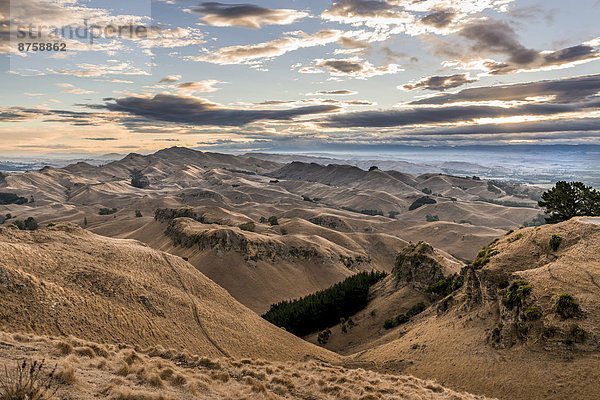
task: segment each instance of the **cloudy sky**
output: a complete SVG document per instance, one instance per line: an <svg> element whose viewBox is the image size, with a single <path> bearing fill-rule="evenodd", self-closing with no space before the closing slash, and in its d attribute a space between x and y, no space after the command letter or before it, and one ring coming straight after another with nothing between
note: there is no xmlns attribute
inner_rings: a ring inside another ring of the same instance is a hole
<svg viewBox="0 0 600 400"><path fill-rule="evenodd" d="M244 3L203 2L180 0L45 0L0 0L0 155L14 155L148 152L174 145L216 150L256 150L342 148L365 145L484 145L536 143L545 144L600 144L600 0L339 0L279 0ZM37 43L57 43L51 50L31 51Z"/></svg>

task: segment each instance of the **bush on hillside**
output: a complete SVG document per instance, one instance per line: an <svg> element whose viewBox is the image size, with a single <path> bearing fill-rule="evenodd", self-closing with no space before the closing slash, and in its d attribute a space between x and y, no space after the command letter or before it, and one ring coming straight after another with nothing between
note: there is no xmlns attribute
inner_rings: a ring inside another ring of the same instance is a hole
<svg viewBox="0 0 600 400"><path fill-rule="evenodd" d="M398 214L399 216L400 212L396 211L389 211L388 213L388 217L392 219L395 219Z"/></svg>
<svg viewBox="0 0 600 400"><path fill-rule="evenodd" d="M0 205L4 205L15 204L19 205L24 204L28 202L28 199L24 197L19 196L13 193L0 193Z"/></svg>
<svg viewBox="0 0 600 400"><path fill-rule="evenodd" d="M299 299L288 301L283 301L273 305L262 317L268 321L298 336L303 336L313 332L329 328L340 322L340 318L347 318L364 308L367 304L370 287L385 277L388 273L372 271L370 272L361 272L352 276L341 282L334 285L327 289L311 294Z"/></svg>
<svg viewBox="0 0 600 400"><path fill-rule="evenodd" d="M256 228L255 224L253 221L249 221L239 225L239 228L244 231L255 232L255 228Z"/></svg>
<svg viewBox="0 0 600 400"><path fill-rule="evenodd" d="M438 215L433 215L427 214L426 217L426 221L429 222L435 222L440 221L440 219Z"/></svg>
<svg viewBox="0 0 600 400"><path fill-rule="evenodd" d="M202 223L206 222L203 214L198 214L192 209L173 209L165 208L163 209L156 209L154 219L160 222L169 222L176 218L180 218L185 217L190 218Z"/></svg>
<svg viewBox="0 0 600 400"><path fill-rule="evenodd" d="M427 288L426 292L433 294L439 297L445 297L461 287L464 282L464 276L462 275L452 274L440 279L438 282L437 282Z"/></svg>
<svg viewBox="0 0 600 400"><path fill-rule="evenodd" d="M394 318L386 319L384 322L384 329L390 329L410 321L410 318L419 314L425 310L427 306L421 302L414 305L404 314L400 314Z"/></svg>
<svg viewBox="0 0 600 400"><path fill-rule="evenodd" d="M409 207L409 211L411 211L419 208L427 204L437 204L436 200L426 196L423 196L414 201Z"/></svg>
<svg viewBox="0 0 600 400"><path fill-rule="evenodd" d="M317 339L319 344L323 344L322 345L327 343L331 334L332 333L330 329L326 329L326 330L319 332L318 337Z"/></svg>
<svg viewBox="0 0 600 400"><path fill-rule="evenodd" d="M268 224L272 226L279 225L278 218L277 216L272 216L268 218Z"/></svg>
<svg viewBox="0 0 600 400"><path fill-rule="evenodd" d="M542 316L542 311L540 307L533 305L526 309L524 313L525 317L528 321L534 321L540 319Z"/></svg>
<svg viewBox="0 0 600 400"><path fill-rule="evenodd" d="M578 343L584 343L588 336L588 335L587 331L575 324L576 325L572 325L567 338L567 343L570 344L573 342Z"/></svg>
<svg viewBox="0 0 600 400"><path fill-rule="evenodd" d="M113 209L107 208L100 208L99 213L99 215L109 215L114 214L117 212L117 208L111 208Z"/></svg>
<svg viewBox="0 0 600 400"><path fill-rule="evenodd" d="M141 210L135 210L135 217L138 218L143 217L142 212L141 214Z"/></svg>
<svg viewBox="0 0 600 400"><path fill-rule="evenodd" d="M576 216L600 216L600 193L589 186L585 186L582 182L574 182L558 181L554 187L542 194L541 199L538 203L539 206L545 209L547 223L556 223L564 221Z"/></svg>
<svg viewBox="0 0 600 400"><path fill-rule="evenodd" d="M554 251L557 251L562 241L562 237L559 235L554 234L551 238L550 237L549 244L550 248Z"/></svg>
<svg viewBox="0 0 600 400"><path fill-rule="evenodd" d="M28 217L28 218L23 221L24 220L15 220L12 224L16 226L19 230L27 230L32 231L37 229L38 228L38 224L36 220L32 217Z"/></svg>
<svg viewBox="0 0 600 400"><path fill-rule="evenodd" d="M572 318L578 315L580 311L580 306L578 302L574 299L572 295L566 293L561 295L557 298L553 307L553 311L557 314L564 319Z"/></svg>
<svg viewBox="0 0 600 400"><path fill-rule="evenodd" d="M526 297L531 293L532 287L527 281L523 280L516 280L511 283L509 287L505 290L503 298L503 302L506 307L511 309L515 307L520 307L524 302Z"/></svg>
<svg viewBox="0 0 600 400"><path fill-rule="evenodd" d="M500 253L498 249L495 247L498 241L497 239L492 241L489 245L480 250L477 255L475 260L470 264L471 267L476 268L481 268L490 262L491 258L496 255Z"/></svg>

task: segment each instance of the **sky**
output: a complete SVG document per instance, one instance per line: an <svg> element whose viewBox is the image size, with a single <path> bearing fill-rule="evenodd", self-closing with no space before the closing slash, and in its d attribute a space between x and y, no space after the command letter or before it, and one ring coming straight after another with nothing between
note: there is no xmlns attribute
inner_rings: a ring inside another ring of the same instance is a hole
<svg viewBox="0 0 600 400"><path fill-rule="evenodd" d="M177 0L46 0L0 0L0 156L21 156L150 152L169 146L183 146L215 151L257 151L341 149L351 152L364 146L445 146L551 144L600 145L600 0L371 0L311 1L289 0L230 3Z"/></svg>

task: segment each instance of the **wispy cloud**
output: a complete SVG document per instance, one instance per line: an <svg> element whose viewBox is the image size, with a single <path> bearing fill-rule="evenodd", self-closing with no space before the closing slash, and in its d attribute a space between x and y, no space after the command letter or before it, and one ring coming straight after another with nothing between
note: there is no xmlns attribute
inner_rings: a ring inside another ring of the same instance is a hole
<svg viewBox="0 0 600 400"><path fill-rule="evenodd" d="M235 26L240 27L258 29L265 25L287 25L310 15L306 12L290 9L271 9L249 4L226 4L215 2L204 2L197 6L190 9L190 12L202 15L201 20L204 24L209 25L223 27Z"/></svg>
<svg viewBox="0 0 600 400"><path fill-rule="evenodd" d="M407 84L400 87L406 90L412 90L421 88L424 89L438 91L442 91L458 87L470 83L476 82L478 79L471 78L466 74L456 74L448 76L432 76L420 79L414 83Z"/></svg>
<svg viewBox="0 0 600 400"><path fill-rule="evenodd" d="M315 73L327 71L333 76L348 77L359 79L364 79L381 75L394 74L404 70L397 64L390 64L383 66L376 67L369 62L359 58L355 57L343 59L319 59L315 60L312 66L306 67L299 70L302 73Z"/></svg>
<svg viewBox="0 0 600 400"><path fill-rule="evenodd" d="M241 45L225 47L205 55L199 56L194 58L195 60L224 65L229 64L239 64L253 62L263 59L277 57L289 52L304 48L324 45L336 42L341 36L343 32L338 30L322 30L310 35L300 31L290 33L286 36L272 41L249 45Z"/></svg>

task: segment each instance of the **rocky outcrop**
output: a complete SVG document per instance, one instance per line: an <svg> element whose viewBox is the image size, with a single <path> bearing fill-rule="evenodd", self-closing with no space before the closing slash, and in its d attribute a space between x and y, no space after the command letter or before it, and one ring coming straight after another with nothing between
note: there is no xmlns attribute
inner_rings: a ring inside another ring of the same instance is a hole
<svg viewBox="0 0 600 400"><path fill-rule="evenodd" d="M392 272L399 282L410 284L418 290L425 291L432 285L444 278L443 269L442 265L437 261L434 252L433 247L427 243L421 241L416 244L411 244L404 249L397 255L394 268Z"/></svg>
<svg viewBox="0 0 600 400"><path fill-rule="evenodd" d="M170 223L165 232L173 241L174 245L185 247L197 246L201 250L213 249L219 256L232 251L242 254L246 261L254 261L263 260L273 262L279 260L296 261L300 259L312 260L318 262L324 262L329 257L314 248L291 246L277 240L267 239L261 239L253 240L244 233L233 228L225 227L214 229L207 229L200 231L193 231L185 228L185 223L190 220L186 218L178 218Z"/></svg>

